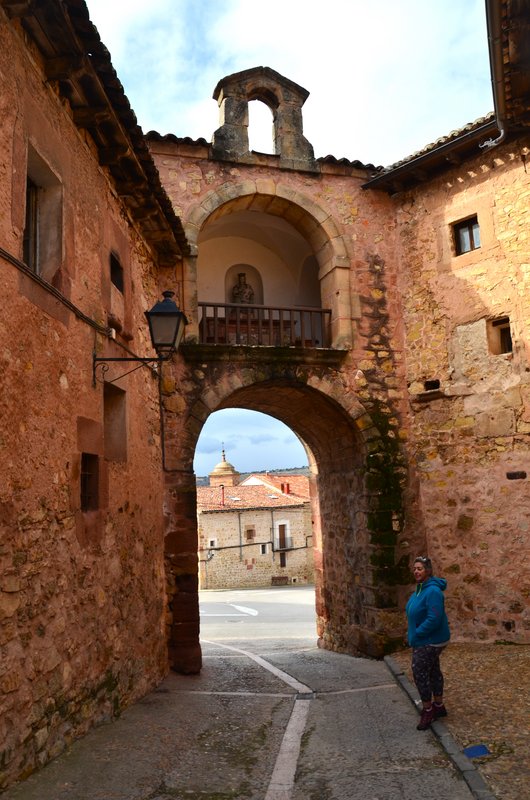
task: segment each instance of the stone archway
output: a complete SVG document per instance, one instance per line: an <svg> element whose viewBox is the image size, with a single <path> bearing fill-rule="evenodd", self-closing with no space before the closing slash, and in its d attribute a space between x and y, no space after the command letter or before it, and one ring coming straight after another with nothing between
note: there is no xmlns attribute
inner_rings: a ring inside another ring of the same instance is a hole
<svg viewBox="0 0 530 800"><path fill-rule="evenodd" d="M288 223L306 239L318 264L318 274L322 307L331 309L331 330L332 346L336 349L350 349L353 340L352 327L353 310L356 305L356 298L352 294L350 270L352 255L348 250L348 246L332 216L310 197L286 184L268 179L256 179L237 183L229 183L207 193L184 221L184 225L191 253L184 261L184 286L194 287L194 297L184 297L184 306L196 313L197 260L200 235L207 225L226 215L242 211L251 211L279 217ZM198 322L195 315L187 333L187 339L198 338Z"/></svg>
<svg viewBox="0 0 530 800"><path fill-rule="evenodd" d="M166 416L170 417L168 458L175 470L167 476L168 500L167 504L168 528L166 547L169 581L173 587L170 655L172 666L179 671L190 672L200 668L196 499L192 466L195 447L203 423L212 411L230 407L248 408L270 414L287 424L308 446L315 459L316 468L313 483L313 507L319 518L315 558L319 643L324 647L344 652L363 653L378 657L392 650L402 636L401 615L397 611L397 586L408 581L407 558L397 556L397 542L402 526L402 464L399 446L385 427L384 416L377 420L367 412L344 373L326 366L281 364L271 359L251 362L243 355L222 363L205 363L198 347L185 350L186 374L180 368L179 383L187 395L181 409L166 402Z"/></svg>

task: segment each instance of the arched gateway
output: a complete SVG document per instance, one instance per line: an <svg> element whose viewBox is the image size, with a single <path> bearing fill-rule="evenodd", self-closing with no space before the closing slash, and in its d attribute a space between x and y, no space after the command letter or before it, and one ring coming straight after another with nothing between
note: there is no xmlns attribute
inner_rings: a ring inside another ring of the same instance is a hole
<svg viewBox="0 0 530 800"><path fill-rule="evenodd" d="M302 133L301 105L308 93L270 70L259 68L224 79L216 91L221 108L222 127L215 133L213 145L152 135L149 140L163 182L184 225L191 252L182 265L180 299L189 320L185 342L173 364L166 366L163 385L167 536L166 559L170 597L170 662L177 671L192 672L200 669L196 497L193 458L200 431L209 414L221 408L240 407L265 412L285 422L301 439L310 453L319 641L323 647L380 656L401 640L400 587L408 583L408 544L403 542L404 497L410 495L402 451L404 421L402 340L393 231L383 239L380 232L388 200L367 200L361 189L367 170L355 163L340 167L316 160ZM256 97L265 98L275 115L276 156L248 153L246 103ZM381 202L376 227L366 203Z"/></svg>

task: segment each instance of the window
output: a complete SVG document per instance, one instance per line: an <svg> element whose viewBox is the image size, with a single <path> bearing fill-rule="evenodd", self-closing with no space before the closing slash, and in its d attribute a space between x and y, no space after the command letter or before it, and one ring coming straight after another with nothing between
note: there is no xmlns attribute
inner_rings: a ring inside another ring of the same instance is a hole
<svg viewBox="0 0 530 800"><path fill-rule="evenodd" d="M34 272L38 272L38 246L39 242L38 231L38 214L39 210L38 201L38 188L34 182L28 176L26 187L26 207L25 224L23 240L23 259L25 263Z"/></svg>
<svg viewBox="0 0 530 800"><path fill-rule="evenodd" d="M440 380L438 379L430 379L432 380L428 380L424 381L424 390L427 391L432 391L440 389Z"/></svg>
<svg viewBox="0 0 530 800"><path fill-rule="evenodd" d="M290 535L289 522L287 521L277 522L275 528L274 549L281 551L293 548L292 538Z"/></svg>
<svg viewBox="0 0 530 800"><path fill-rule="evenodd" d="M260 554L262 555L266 555L268 552L268 544L266 543L260 545Z"/></svg>
<svg viewBox="0 0 530 800"><path fill-rule="evenodd" d="M255 538L255 528L248 525L245 529L245 537L247 541L252 540Z"/></svg>
<svg viewBox="0 0 530 800"><path fill-rule="evenodd" d="M23 239L23 259L29 268L50 283L62 265L62 187L60 181L40 156L30 147L28 151L26 194L25 225Z"/></svg>
<svg viewBox="0 0 530 800"><path fill-rule="evenodd" d="M126 415L126 392L113 385L114 384L105 381L104 388L104 451L105 457L108 461L123 462L127 460L127 438Z"/></svg>
<svg viewBox="0 0 530 800"><path fill-rule="evenodd" d="M208 540L208 547L211 548L216 548L217 546L217 540L216 538L212 538Z"/></svg>
<svg viewBox="0 0 530 800"><path fill-rule="evenodd" d="M488 321L487 331L488 343L490 352L495 355L510 353L513 351L513 347L510 326L510 320L508 316L498 318Z"/></svg>
<svg viewBox="0 0 530 800"><path fill-rule="evenodd" d="M124 289L124 277L123 268L117 255L111 252L110 257L110 272L111 282L123 295Z"/></svg>
<svg viewBox="0 0 530 800"><path fill-rule="evenodd" d="M99 508L99 460L97 455L82 452L81 457L80 496L81 510L84 512L95 510Z"/></svg>
<svg viewBox="0 0 530 800"><path fill-rule="evenodd" d="M477 216L476 215L453 225L454 242L456 255L460 255L471 251L480 248L480 230Z"/></svg>

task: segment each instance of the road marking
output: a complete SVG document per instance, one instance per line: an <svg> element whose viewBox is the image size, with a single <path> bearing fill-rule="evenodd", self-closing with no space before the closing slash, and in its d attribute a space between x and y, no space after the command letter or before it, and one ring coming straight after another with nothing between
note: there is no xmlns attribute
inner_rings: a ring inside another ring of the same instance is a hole
<svg viewBox="0 0 530 800"><path fill-rule="evenodd" d="M295 774L300 752L301 739L304 732L311 699L295 699L292 712L284 734L266 795L264 800L291 800L294 787ZM238 653L243 654L270 672L293 688L299 693L306 694L313 694L312 689L258 656L242 649L204 639L205 643L213 645Z"/></svg>
<svg viewBox="0 0 530 800"><path fill-rule="evenodd" d="M257 616L259 612L257 610L247 607L241 606L234 604L228 604L240 613L226 612L214 612L200 611L200 617L232 617L253 616Z"/></svg>
<svg viewBox="0 0 530 800"><path fill-rule="evenodd" d="M277 668L259 656L247 651L235 647L205 639L202 639L206 643L230 650L234 652L241 653L257 663L265 669L272 673L289 685L298 692L305 693L312 693L312 689L298 681L290 675Z"/></svg>
<svg viewBox="0 0 530 800"><path fill-rule="evenodd" d="M250 608L233 604L228 604L231 605L231 606L244 614L253 616L257 616L259 612L257 610Z"/></svg>
<svg viewBox="0 0 530 800"><path fill-rule="evenodd" d="M266 795L264 800L291 800L297 765L300 753L301 741L305 728L311 700L296 700L281 745Z"/></svg>

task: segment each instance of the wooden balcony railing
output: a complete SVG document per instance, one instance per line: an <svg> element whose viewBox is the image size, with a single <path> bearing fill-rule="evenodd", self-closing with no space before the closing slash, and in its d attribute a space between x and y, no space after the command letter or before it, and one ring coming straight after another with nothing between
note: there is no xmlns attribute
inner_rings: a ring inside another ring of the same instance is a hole
<svg viewBox="0 0 530 800"><path fill-rule="evenodd" d="M331 310L310 307L273 307L262 305L252 305L209 303L200 302L199 307L199 334L201 343L218 344L287 347L326 348L330 347L330 330Z"/></svg>

